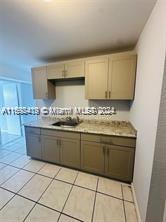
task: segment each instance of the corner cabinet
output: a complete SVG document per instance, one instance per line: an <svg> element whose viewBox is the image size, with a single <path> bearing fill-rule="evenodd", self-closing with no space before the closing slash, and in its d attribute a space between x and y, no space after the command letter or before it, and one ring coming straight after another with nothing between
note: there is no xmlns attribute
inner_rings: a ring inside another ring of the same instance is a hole
<svg viewBox="0 0 166 222"><path fill-rule="evenodd" d="M103 57L89 58L91 59L86 60L85 65L85 81L86 99L96 99L127 100L132 100L134 97L135 78L136 64L136 55L132 52L126 52L120 53L113 54Z"/></svg>
<svg viewBox="0 0 166 222"><path fill-rule="evenodd" d="M32 77L33 95L34 99L55 99L55 88L54 84L47 79L47 77L46 66L42 66L44 67L40 67L32 68Z"/></svg>

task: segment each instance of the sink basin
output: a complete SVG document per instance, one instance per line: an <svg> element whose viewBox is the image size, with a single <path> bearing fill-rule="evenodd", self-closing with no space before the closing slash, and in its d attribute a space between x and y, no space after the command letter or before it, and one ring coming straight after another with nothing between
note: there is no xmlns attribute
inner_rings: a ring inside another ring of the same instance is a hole
<svg viewBox="0 0 166 222"><path fill-rule="evenodd" d="M52 126L68 127L74 127L78 125L79 123L79 122L72 120L69 121L69 120L65 121L58 121L52 124Z"/></svg>

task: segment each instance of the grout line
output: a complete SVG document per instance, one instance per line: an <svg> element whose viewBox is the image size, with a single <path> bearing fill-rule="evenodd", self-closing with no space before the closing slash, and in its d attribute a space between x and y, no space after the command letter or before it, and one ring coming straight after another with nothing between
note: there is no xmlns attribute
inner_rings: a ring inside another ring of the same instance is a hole
<svg viewBox="0 0 166 222"><path fill-rule="evenodd" d="M72 184L71 183L72 186L67 197L63 207L61 211L61 213L62 213L65 207L70 195L73 189L74 185L74 184L78 176L79 172L80 171L78 171L76 176ZM58 222L60 218L60 214L59 217L57 221Z"/></svg>
<svg viewBox="0 0 166 222"><path fill-rule="evenodd" d="M123 208L125 220L125 222L127 222L127 220L125 208L124 199L123 186L121 185L122 198L123 198L122 202L123 204Z"/></svg>
<svg viewBox="0 0 166 222"><path fill-rule="evenodd" d="M98 177L97 182L95 193L94 203L93 208L92 215L91 222L93 222L95 209L96 203L97 193L98 187L99 179Z"/></svg>

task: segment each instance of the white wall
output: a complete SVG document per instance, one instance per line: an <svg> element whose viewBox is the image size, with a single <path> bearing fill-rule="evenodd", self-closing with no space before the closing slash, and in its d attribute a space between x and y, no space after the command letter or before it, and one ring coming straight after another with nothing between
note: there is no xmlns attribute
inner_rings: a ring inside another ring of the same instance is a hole
<svg viewBox="0 0 166 222"><path fill-rule="evenodd" d="M39 107L43 106L50 107L48 106L65 107L82 107L93 106L97 107L102 106L113 106L117 109L117 114L111 116L111 119L115 120L129 120L130 102L128 101L111 101L95 100L91 100L89 101L85 99L85 86L83 82L77 81L73 81L71 82L62 82L57 83L56 88L56 100L37 100L37 104Z"/></svg>
<svg viewBox="0 0 166 222"><path fill-rule="evenodd" d="M17 81L17 80L21 81L30 82L31 80L31 73L29 69L29 72L26 71L14 66L0 62L0 80L1 78L4 79L2 78L12 79Z"/></svg>
<svg viewBox="0 0 166 222"><path fill-rule="evenodd" d="M138 55L137 71L136 88L136 92L135 99L131 107L130 119L133 124L138 131L135 166L134 179L133 183L135 188L136 194L137 199L140 210L142 221L145 221L147 206L153 161L155 144L157 125L159 111L159 107L161 92L162 83L164 68L164 64L166 44L166 0L158 0L154 8L150 17L147 22L139 39L136 48Z"/></svg>

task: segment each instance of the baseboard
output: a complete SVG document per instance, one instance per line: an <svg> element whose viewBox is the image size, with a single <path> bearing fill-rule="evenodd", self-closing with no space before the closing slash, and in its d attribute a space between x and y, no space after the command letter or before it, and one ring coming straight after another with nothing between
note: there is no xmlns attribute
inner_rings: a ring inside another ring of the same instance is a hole
<svg viewBox="0 0 166 222"><path fill-rule="evenodd" d="M136 210L138 221L138 222L142 222L139 209L137 200L135 190L132 182L131 187L132 191L134 200L134 205L135 203Z"/></svg>

